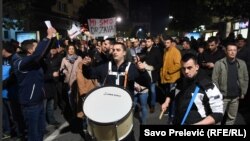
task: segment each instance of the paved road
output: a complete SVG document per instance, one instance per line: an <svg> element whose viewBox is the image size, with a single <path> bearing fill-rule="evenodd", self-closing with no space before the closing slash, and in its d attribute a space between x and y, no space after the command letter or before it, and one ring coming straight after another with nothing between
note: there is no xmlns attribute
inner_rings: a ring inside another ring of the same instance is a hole
<svg viewBox="0 0 250 141"><path fill-rule="evenodd" d="M47 132L44 137L44 141L87 141L89 140L82 138L84 137L80 135L81 131L80 126L81 125L80 121L74 120L70 124L74 126L70 126L61 113L61 112L58 108L55 113L57 120L60 121L61 124L58 126L47 125L46 130L47 128ZM151 114L150 112L148 118L147 123L151 125L167 125L167 117L165 116L160 120L159 121L160 110L160 106L161 105L157 104L155 113ZM134 122L134 128L133 128L135 139L137 141L139 141L140 125L137 117L135 113ZM245 125L246 123L242 115L243 114L238 114L237 120L236 121L236 125ZM17 139L13 138L11 139L3 140L6 141L17 141ZM245 112L240 110L240 112L245 113L247 112ZM250 115L247 116L249 119Z"/></svg>
<svg viewBox="0 0 250 141"><path fill-rule="evenodd" d="M62 123L61 125L57 127L49 125L48 127L47 125L47 130L49 131L45 136L45 137L44 141L87 141L87 139L84 139L79 133L78 125L73 129L69 126L68 122L65 121L59 110L57 110L56 113L58 120ZM155 113L151 114L150 112L149 114L147 123L151 125L167 125L167 118L165 115L160 121L159 117L160 113L160 104L157 104ZM140 127L138 119L135 115L134 120L134 129L133 127L134 134L136 141L140 141L139 140ZM241 114L238 114L238 115L236 123L238 125L244 125L246 124L244 119ZM78 122L74 123L72 124L78 124L76 123Z"/></svg>
<svg viewBox="0 0 250 141"><path fill-rule="evenodd" d="M81 131L74 131L74 130L72 131L71 127L70 127L68 122L66 122L60 112L60 110L56 110L57 120L61 122L62 123L61 125L57 127L50 125L47 126L47 130L49 131L45 136L44 141L87 141L78 133ZM157 125L163 125L167 123L167 119L168 118L164 117L160 120L159 121L160 110L160 106L158 103L156 106L156 110L154 114L149 113L148 118L148 124ZM134 134L136 141L139 141L140 126L139 121L136 115L138 114L135 114L134 119L134 129L133 127Z"/></svg>

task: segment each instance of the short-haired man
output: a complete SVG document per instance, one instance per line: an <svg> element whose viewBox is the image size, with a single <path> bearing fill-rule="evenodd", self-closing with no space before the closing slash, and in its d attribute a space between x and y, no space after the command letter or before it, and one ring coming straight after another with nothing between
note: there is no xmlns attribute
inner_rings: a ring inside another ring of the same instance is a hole
<svg viewBox="0 0 250 141"><path fill-rule="evenodd" d="M164 39L165 45L165 50L163 58L163 65L160 72L161 82L162 86L164 90L164 94L172 95L173 98L175 94L174 91L176 85L176 81L180 78L181 74L181 54L177 47L172 44L173 43L173 39L170 37ZM171 103L171 105L169 111L169 123L171 123L174 116L174 103Z"/></svg>
<svg viewBox="0 0 250 141"><path fill-rule="evenodd" d="M247 92L249 79L248 74L248 72L246 64L243 60L236 58L237 52L237 46L233 43L229 43L226 47L226 57L216 62L215 65L212 76L212 78L215 83L219 88L221 92L223 95L224 106L224 110L226 118L225 124L228 125L233 125L235 121L238 111L239 102L239 98L243 99Z"/></svg>
<svg viewBox="0 0 250 141"><path fill-rule="evenodd" d="M42 68L41 61L43 58L51 43L51 39L56 32L55 28L48 28L47 33L47 38L45 38L37 44L33 40L26 41L22 44L22 48L24 52L24 55L16 54L12 57L13 63L13 67L16 77L17 77L19 102L20 102L24 120L28 130L28 141L42 141L45 129L45 121L44 104L43 102L45 97L44 86L44 73Z"/></svg>
<svg viewBox="0 0 250 141"><path fill-rule="evenodd" d="M213 82L200 71L196 56L193 54L187 53L182 57L181 66L182 72L184 77L177 85L177 90L179 91L174 98L176 106L175 111L175 116L172 124L203 125L208 125L215 124L221 121L223 116L223 104L222 95L219 90ZM165 111L169 104L170 99L168 96L165 101L162 105L162 111ZM187 110L190 104L191 106L190 111ZM194 100L192 103L192 99ZM185 119L186 113L187 115Z"/></svg>
<svg viewBox="0 0 250 141"><path fill-rule="evenodd" d="M212 77L212 73L214 66L215 62L225 57L225 55L224 51L220 48L219 43L219 39L215 37L213 37L213 36L209 38L207 42L208 42L208 49L204 51L201 55L199 62L201 62L200 67L205 70L206 74L211 78Z"/></svg>

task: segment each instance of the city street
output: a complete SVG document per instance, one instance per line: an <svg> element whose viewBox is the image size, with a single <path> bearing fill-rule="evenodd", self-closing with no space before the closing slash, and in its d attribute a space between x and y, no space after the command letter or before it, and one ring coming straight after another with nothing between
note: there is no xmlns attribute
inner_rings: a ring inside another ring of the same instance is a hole
<svg viewBox="0 0 250 141"><path fill-rule="evenodd" d="M47 130L49 131L45 136L44 141L87 141L76 131L70 131L70 129L69 125L63 118L59 110L57 110L56 113L58 119L62 124L58 127L50 126L52 125L47 126ZM147 119L148 124L153 125L167 125L167 117L164 115L161 120L159 120L160 110L160 105L159 102L156 106L156 109L154 114L149 113L148 120ZM139 140L140 127L138 119L135 115L134 120L134 133L136 141L140 141ZM245 125L245 122L241 114L238 114L237 120L236 123L238 125Z"/></svg>
<svg viewBox="0 0 250 141"><path fill-rule="evenodd" d="M57 108L57 109L55 112L56 119L61 123L59 126L47 125L46 128L46 133L44 137L44 141L87 141L89 140L83 138L85 137L80 135L79 123L81 122L77 121L77 120L72 122L73 126L70 126L61 113L60 109ZM164 114L161 120L159 119L160 111L160 105L161 104L157 103L155 113L151 114L152 113L149 113L147 123L150 125L167 125L167 116L165 115ZM134 123L133 128L134 134L136 141L139 141L140 128L139 121L137 117L137 114L135 114L134 119ZM238 113L237 119L235 124L238 125L246 125L246 123L244 119L242 114ZM17 141L16 137L11 139L7 139L3 141Z"/></svg>
<svg viewBox="0 0 250 141"><path fill-rule="evenodd" d="M70 131L70 129L69 125L63 118L60 111L58 109L56 112L57 118L62 124L58 127L57 127L50 125L47 126L47 130L50 131L45 135L44 140L45 141L87 141L76 131ZM156 110L154 114L149 113L148 118L148 124L155 125L165 125L167 124L167 120L166 116L163 116L161 120L159 120L160 110L160 106L158 103L156 106ZM134 133L136 141L140 141L139 140L140 127L138 118L137 118L135 114L134 119ZM74 133L75 132L77 133Z"/></svg>
<svg viewBox="0 0 250 141"><path fill-rule="evenodd" d="M250 17L250 0L233 1L225 0L185 1L175 0L37 0L3 0L0 5L2 20L1 40L2 58L2 95L0 95L0 125L1 141L108 141L112 140L131 141L145 141L144 137L153 141L160 141L156 137L169 137L193 137L202 136L199 131L187 132L189 126L195 130L202 129L208 138L217 136L228 137L238 136L235 131L244 131L244 138L249 138L248 124L250 124ZM181 131L179 127L186 131Z"/></svg>

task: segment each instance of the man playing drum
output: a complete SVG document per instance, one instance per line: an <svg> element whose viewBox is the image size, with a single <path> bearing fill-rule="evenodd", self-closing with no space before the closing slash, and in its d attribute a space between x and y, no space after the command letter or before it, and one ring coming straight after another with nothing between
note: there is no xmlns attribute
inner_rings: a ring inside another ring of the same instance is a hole
<svg viewBox="0 0 250 141"><path fill-rule="evenodd" d="M126 46L122 43L115 43L113 49L113 54L112 52L113 59L107 63L98 66L94 68L92 67L84 67L85 69L84 71L87 76L88 77L94 79L98 79L102 86L107 85L123 86L125 89L129 90L130 94L133 99L134 89L134 83L135 81L139 84L143 86L149 87L150 81L150 77L146 70L145 72L145 67L143 63L139 61L135 64L128 62L125 57L126 55ZM91 58L87 56L82 60L84 65L88 66L91 62Z"/></svg>
<svg viewBox="0 0 250 141"><path fill-rule="evenodd" d="M151 79L148 73L145 69L145 67L143 63L139 61L135 63L128 62L125 56L126 56L126 46L122 43L115 43L113 47L112 57L113 57L111 61L108 62L100 65L94 68L90 66L90 64L92 60L91 58L87 56L82 60L82 64L85 65L84 70L83 69L84 75L88 78L94 79L98 79L98 80L102 87L103 86L115 86L122 87L126 90L128 90L131 97L133 100L134 94L134 86L135 82L136 82L141 85L146 87L149 88L151 80ZM127 140L134 140L133 132L132 132L124 139ZM125 138L123 137L119 138L116 133L116 139L111 139L114 140L120 140ZM116 93L117 91L112 92L111 91L106 94L105 92L105 95L111 95L115 92ZM119 105L115 105L115 107L120 107ZM105 140L100 138L99 138L99 140ZM87 113L85 113L87 117L88 117ZM88 100L88 97L85 99Z"/></svg>

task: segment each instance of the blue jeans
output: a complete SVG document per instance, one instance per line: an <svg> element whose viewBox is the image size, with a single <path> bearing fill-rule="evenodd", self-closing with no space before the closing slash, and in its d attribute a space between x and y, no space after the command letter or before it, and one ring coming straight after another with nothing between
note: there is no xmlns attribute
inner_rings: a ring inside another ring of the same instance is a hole
<svg viewBox="0 0 250 141"><path fill-rule="evenodd" d="M48 100L47 98L46 107L46 118L48 123L51 124L56 122L54 115L54 98L49 98Z"/></svg>
<svg viewBox="0 0 250 141"><path fill-rule="evenodd" d="M150 105L151 107L155 107L156 103L156 97L157 99L156 94L156 83L151 83L150 86L150 94L151 98Z"/></svg>
<svg viewBox="0 0 250 141"><path fill-rule="evenodd" d="M148 93L139 93L135 95L134 100L134 102L135 106L138 102L138 97L140 101L141 109L140 116L141 124L146 124L147 117L148 113L147 106Z"/></svg>
<svg viewBox="0 0 250 141"><path fill-rule="evenodd" d="M3 98L3 106L2 111L3 109L2 122L3 120L2 125L1 129L2 127L3 129L3 133L5 133L10 134L11 132L10 117L11 115L10 114L11 110L10 112L10 107L9 100Z"/></svg>
<svg viewBox="0 0 250 141"><path fill-rule="evenodd" d="M45 129L45 115L44 106L43 102L41 103L36 105L30 106L23 106L22 109L25 123L27 127L28 131L28 141L43 141L43 137Z"/></svg>

